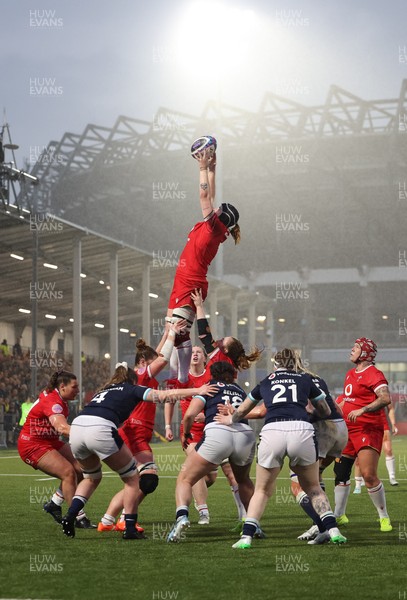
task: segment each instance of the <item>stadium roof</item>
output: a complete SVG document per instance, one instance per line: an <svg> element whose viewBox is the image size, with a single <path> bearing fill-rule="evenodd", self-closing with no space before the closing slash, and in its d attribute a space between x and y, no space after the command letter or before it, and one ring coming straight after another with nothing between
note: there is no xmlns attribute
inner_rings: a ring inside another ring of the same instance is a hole
<svg viewBox="0 0 407 600"><path fill-rule="evenodd" d="M382 334L394 345L403 345L399 325L406 317L402 299L405 294L407 250L405 232L407 204L407 80L402 81L398 97L367 100L337 86L330 87L325 104L313 107L268 92L256 112L215 102L208 103L201 116L192 116L162 107L150 122L120 115L112 127L88 124L81 133L66 132L59 141L52 141L31 170L40 179L39 186L25 186L18 198L18 205L43 214L47 212L142 249L146 257L180 252L186 232L200 218L195 165L188 154L191 141L206 131L217 135L220 141L223 197L238 206L243 239L236 249L229 241L224 253L224 282L242 287L252 299L254 291L266 295L276 317L276 340L287 345L302 339L302 345L330 345L334 334L366 332L372 337ZM168 268L162 273L151 271L160 299L152 300L152 307L158 306L162 295L167 298L172 277ZM120 299L124 316L134 314L134 303L126 313L125 305L141 298L123 292ZM88 259L98 278L97 266ZM88 278L83 283L84 290L91 284ZM84 242L84 270L87 261ZM220 314L228 310L227 301ZM165 311L164 301L158 312Z"/></svg>

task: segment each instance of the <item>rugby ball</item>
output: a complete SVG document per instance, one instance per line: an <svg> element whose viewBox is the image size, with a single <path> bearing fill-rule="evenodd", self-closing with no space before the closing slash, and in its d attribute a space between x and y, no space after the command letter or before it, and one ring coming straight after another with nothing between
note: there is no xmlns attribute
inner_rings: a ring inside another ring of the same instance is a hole
<svg viewBox="0 0 407 600"><path fill-rule="evenodd" d="M217 140L212 136L208 135L206 136L202 136L196 140L194 142L191 147L191 154L193 158L197 159L199 154L207 149L209 149L212 156L216 152L217 144Z"/></svg>

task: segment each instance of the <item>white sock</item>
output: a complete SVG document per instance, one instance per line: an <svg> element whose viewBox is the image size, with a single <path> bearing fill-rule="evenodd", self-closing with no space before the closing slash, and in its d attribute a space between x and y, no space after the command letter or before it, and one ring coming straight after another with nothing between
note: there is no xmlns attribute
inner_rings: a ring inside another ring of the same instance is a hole
<svg viewBox="0 0 407 600"><path fill-rule="evenodd" d="M386 466L389 476L390 479L395 479L395 457L393 456L389 457L386 457L385 462L386 462Z"/></svg>
<svg viewBox="0 0 407 600"><path fill-rule="evenodd" d="M169 366L169 379L176 379L178 376L178 354L176 348L173 348L173 350L171 354Z"/></svg>
<svg viewBox="0 0 407 600"><path fill-rule="evenodd" d="M238 512L238 519L240 520L245 519L247 515L246 510L240 498L238 487L237 485L235 486L231 486L230 485L233 496Z"/></svg>
<svg viewBox="0 0 407 600"><path fill-rule="evenodd" d="M210 515L209 514L209 512L207 504L201 504L196 506L200 514Z"/></svg>
<svg viewBox="0 0 407 600"><path fill-rule="evenodd" d="M335 509L334 513L335 517L338 517L344 515L346 511L347 502L350 492L350 480L346 484L336 485L334 489L335 499Z"/></svg>
<svg viewBox="0 0 407 600"><path fill-rule="evenodd" d="M385 492L383 484L380 481L379 485L373 488L367 489L368 493L373 503L376 508L380 518L385 518L389 516L387 512L386 503Z"/></svg>
<svg viewBox="0 0 407 600"><path fill-rule="evenodd" d="M356 475L355 480L355 486L357 489L361 489L362 485L363 478L361 477L357 477Z"/></svg>
<svg viewBox="0 0 407 600"><path fill-rule="evenodd" d="M106 513L102 518L101 521L104 525L108 526L109 525L114 525L115 521L115 518L112 516Z"/></svg>
<svg viewBox="0 0 407 600"><path fill-rule="evenodd" d="M178 380L182 383L186 383L189 378L189 372L192 354L192 343L190 339L187 339L179 345L176 349L178 357L179 364L178 373Z"/></svg>
<svg viewBox="0 0 407 600"><path fill-rule="evenodd" d="M60 506L62 505L64 501L64 497L61 489L59 488L58 488L53 495L51 499L56 505Z"/></svg>

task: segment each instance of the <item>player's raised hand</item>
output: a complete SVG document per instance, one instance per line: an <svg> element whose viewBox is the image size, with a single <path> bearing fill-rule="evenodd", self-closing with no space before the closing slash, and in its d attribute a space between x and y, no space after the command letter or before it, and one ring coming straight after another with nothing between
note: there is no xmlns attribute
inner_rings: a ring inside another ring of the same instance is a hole
<svg viewBox="0 0 407 600"><path fill-rule="evenodd" d="M186 320L185 319L181 319L175 323L173 323L169 325L169 329L173 331L177 334L181 334L187 328L188 324Z"/></svg>
<svg viewBox="0 0 407 600"><path fill-rule="evenodd" d="M206 149L201 152L196 154L196 159L198 163L200 169L203 168L208 168L209 161L210 157L210 153L208 149Z"/></svg>
<svg viewBox="0 0 407 600"><path fill-rule="evenodd" d="M196 307L201 306L202 308L203 304L203 301L201 289L195 289L195 291L193 292L191 292L191 297Z"/></svg>
<svg viewBox="0 0 407 600"><path fill-rule="evenodd" d="M216 152L209 157L208 164L208 166L209 170L214 172L216 168Z"/></svg>

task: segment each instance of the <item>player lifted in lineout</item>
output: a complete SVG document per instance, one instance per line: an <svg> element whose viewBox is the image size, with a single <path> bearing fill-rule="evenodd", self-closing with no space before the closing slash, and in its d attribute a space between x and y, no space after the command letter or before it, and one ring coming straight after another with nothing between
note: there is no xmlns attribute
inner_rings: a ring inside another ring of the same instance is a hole
<svg viewBox="0 0 407 600"><path fill-rule="evenodd" d="M209 266L216 255L220 245L231 235L236 244L240 241L239 214L236 208L232 204L224 203L218 208L214 208L215 193L216 153L216 140L209 135L196 141L191 148L192 155L197 161L199 168L199 182L200 202L203 219L194 226L189 233L186 245L181 253L168 306L167 321L175 322L180 319L185 319L188 324L180 336L176 337L174 354L175 360L171 361L171 378L178 378L181 383L187 383L192 351L192 344L190 338L190 330L194 320L196 311L191 295L196 289L202 289L203 300L207 297L208 286L207 275Z"/></svg>

